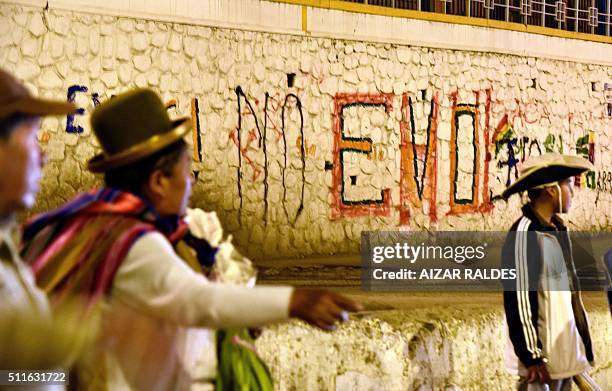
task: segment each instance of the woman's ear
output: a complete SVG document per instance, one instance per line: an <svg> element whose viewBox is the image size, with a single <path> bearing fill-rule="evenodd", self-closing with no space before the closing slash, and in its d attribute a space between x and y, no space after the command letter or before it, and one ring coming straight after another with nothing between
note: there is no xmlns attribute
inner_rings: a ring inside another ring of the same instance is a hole
<svg viewBox="0 0 612 391"><path fill-rule="evenodd" d="M147 191L152 199L152 201L156 201L165 197L167 192L167 178L165 174L161 170L157 169L152 172L149 177L147 184Z"/></svg>

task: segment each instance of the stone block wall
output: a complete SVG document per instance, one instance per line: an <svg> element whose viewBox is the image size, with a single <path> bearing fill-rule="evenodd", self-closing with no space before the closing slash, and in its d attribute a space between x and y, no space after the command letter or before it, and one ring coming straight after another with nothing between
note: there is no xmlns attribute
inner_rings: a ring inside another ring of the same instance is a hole
<svg viewBox="0 0 612 391"><path fill-rule="evenodd" d="M504 352L506 336L503 308L500 297L489 294L437 294L429 296L420 296L411 301L411 307L400 310L376 312L356 317L333 333L318 331L297 321L268 328L257 342L257 350L270 367L278 390L394 391L405 390L423 391L514 390L516 378L507 372L504 365ZM609 312L602 293L590 292L586 295L590 327L597 364L589 372L593 379L605 390L612 384L612 331Z"/></svg>
<svg viewBox="0 0 612 391"><path fill-rule="evenodd" d="M612 224L612 158L610 144L612 66L513 55L252 31L32 7L0 3L0 59L2 66L24 79L35 94L74 101L81 109L77 115L44 121L39 138L48 159L36 210L49 209L100 182L84 166L98 149L89 124L89 114L101 101L132 87L150 87L160 93L173 117L186 116L193 118L194 172L196 176L193 205L216 211L242 251L254 258L284 258L357 252L362 229L505 230L516 219L520 202L518 195L507 203L498 197L507 184L514 181L522 160L552 150L589 157L597 168L580 179L569 221L573 229L608 230Z"/></svg>

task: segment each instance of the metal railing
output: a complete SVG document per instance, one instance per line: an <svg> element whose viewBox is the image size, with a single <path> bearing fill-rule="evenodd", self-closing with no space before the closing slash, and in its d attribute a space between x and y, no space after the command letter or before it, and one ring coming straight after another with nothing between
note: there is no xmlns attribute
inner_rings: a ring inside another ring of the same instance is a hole
<svg viewBox="0 0 612 391"><path fill-rule="evenodd" d="M610 36L612 19L611 14L612 0L343 0L350 2L401 9L422 11L489 19L558 29L570 31Z"/></svg>

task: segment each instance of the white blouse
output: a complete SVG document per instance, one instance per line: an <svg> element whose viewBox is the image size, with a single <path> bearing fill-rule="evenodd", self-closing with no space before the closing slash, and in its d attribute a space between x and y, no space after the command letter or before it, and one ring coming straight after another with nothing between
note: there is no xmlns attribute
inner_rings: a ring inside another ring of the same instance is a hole
<svg viewBox="0 0 612 391"><path fill-rule="evenodd" d="M169 242L160 232L146 233L135 242L117 272L111 292L112 300L117 300L151 315L165 319L184 327L202 327L219 328L259 326L288 319L289 303L293 288L289 287L258 287L250 288L238 285L210 282L203 276L195 272L177 255Z"/></svg>

